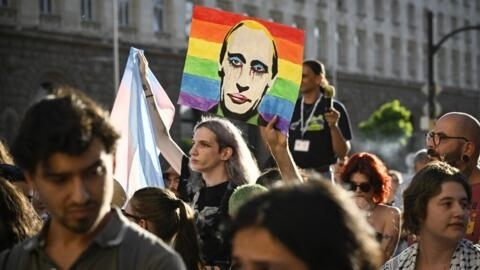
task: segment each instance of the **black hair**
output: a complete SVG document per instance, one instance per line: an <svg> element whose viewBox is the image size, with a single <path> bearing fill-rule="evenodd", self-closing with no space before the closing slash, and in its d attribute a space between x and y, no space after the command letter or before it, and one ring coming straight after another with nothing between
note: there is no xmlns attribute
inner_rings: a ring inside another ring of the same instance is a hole
<svg viewBox="0 0 480 270"><path fill-rule="evenodd" d="M119 136L109 121L109 114L92 100L80 92L67 86L61 86L55 90L53 95L48 96L31 107L26 113L21 124L17 135L13 144L12 151L15 161L22 169L33 172L37 165L44 165L53 154L57 152L66 153L72 155L78 155L84 152L89 146L94 138L99 138L104 145L107 153L114 153L116 142Z"/></svg>

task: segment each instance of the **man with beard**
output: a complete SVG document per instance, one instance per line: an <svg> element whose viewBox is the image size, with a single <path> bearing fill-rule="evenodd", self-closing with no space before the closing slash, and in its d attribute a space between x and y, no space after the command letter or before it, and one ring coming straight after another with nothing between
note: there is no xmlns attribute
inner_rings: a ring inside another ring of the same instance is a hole
<svg viewBox="0 0 480 270"><path fill-rule="evenodd" d="M274 40L267 28L258 22L251 20L244 20L233 26L225 36L220 53L219 62L219 75L221 79L220 88L220 103L211 110L218 115L222 115L229 118L252 123L260 123L267 124L258 116L258 107L267 90L272 87L278 72L278 56Z"/></svg>
<svg viewBox="0 0 480 270"><path fill-rule="evenodd" d="M427 146L429 156L433 159L445 161L451 165L457 168L468 177L472 190L472 201L471 208L469 212L470 218L465 237L475 243L479 243L480 237L480 169L478 164L480 148L480 122L472 116L466 113L458 112L450 112L439 118L436 122L433 130L427 133Z"/></svg>
<svg viewBox="0 0 480 270"><path fill-rule="evenodd" d="M15 246L0 255L0 269L166 269L185 269L181 257L163 242L151 234L132 225L121 213L119 209L110 209L113 193L113 175L115 146L119 136L110 123L108 113L86 96L63 86L33 106L26 113L12 148L12 155L24 172L27 182L35 189L50 215L39 234Z"/></svg>

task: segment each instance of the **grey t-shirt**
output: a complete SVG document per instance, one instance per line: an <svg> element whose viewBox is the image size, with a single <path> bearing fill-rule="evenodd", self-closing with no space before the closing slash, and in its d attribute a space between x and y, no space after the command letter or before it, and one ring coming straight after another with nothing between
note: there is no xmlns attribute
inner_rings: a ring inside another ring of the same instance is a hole
<svg viewBox="0 0 480 270"><path fill-rule="evenodd" d="M103 229L94 239L88 248L79 256L70 269L99 269L103 270L118 269L177 269L181 270L186 269L182 259L176 252L161 240L152 234L136 226L131 223L121 215L118 209L112 209L110 219ZM57 265L47 255L43 250L45 243L43 239L49 224L48 222L39 234L27 240L0 254L0 269L19 269L44 270L58 269Z"/></svg>

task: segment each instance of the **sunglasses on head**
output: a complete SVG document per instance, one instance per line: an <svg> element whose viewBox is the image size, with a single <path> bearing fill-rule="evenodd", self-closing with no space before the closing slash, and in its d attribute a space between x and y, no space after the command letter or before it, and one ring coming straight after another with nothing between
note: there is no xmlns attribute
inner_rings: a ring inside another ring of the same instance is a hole
<svg viewBox="0 0 480 270"><path fill-rule="evenodd" d="M134 221L137 222L143 218L129 213L127 213L123 208L121 211L123 215L129 219Z"/></svg>
<svg viewBox="0 0 480 270"><path fill-rule="evenodd" d="M352 182L350 182L349 185L349 190L354 191L356 191L358 187L359 189L360 187L360 191L366 193L370 191L372 187L373 186L369 183L366 183L356 184Z"/></svg>

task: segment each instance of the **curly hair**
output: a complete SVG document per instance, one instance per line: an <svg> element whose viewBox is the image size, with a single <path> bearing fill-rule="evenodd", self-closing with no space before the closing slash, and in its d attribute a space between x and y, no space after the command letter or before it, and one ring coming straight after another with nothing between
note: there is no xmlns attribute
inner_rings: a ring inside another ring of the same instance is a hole
<svg viewBox="0 0 480 270"><path fill-rule="evenodd" d="M16 244L34 235L40 231L42 224L40 217L38 216L33 207L26 198L14 185L7 181L7 179L0 177L0 251L10 248Z"/></svg>
<svg viewBox="0 0 480 270"><path fill-rule="evenodd" d="M341 177L343 183L351 183L351 176L355 173L360 173L366 176L373 188L373 202L377 204L380 203L385 203L390 193L391 177L389 176L387 167L380 158L373 154L365 152L363 152L352 155L349 159L342 172Z"/></svg>

